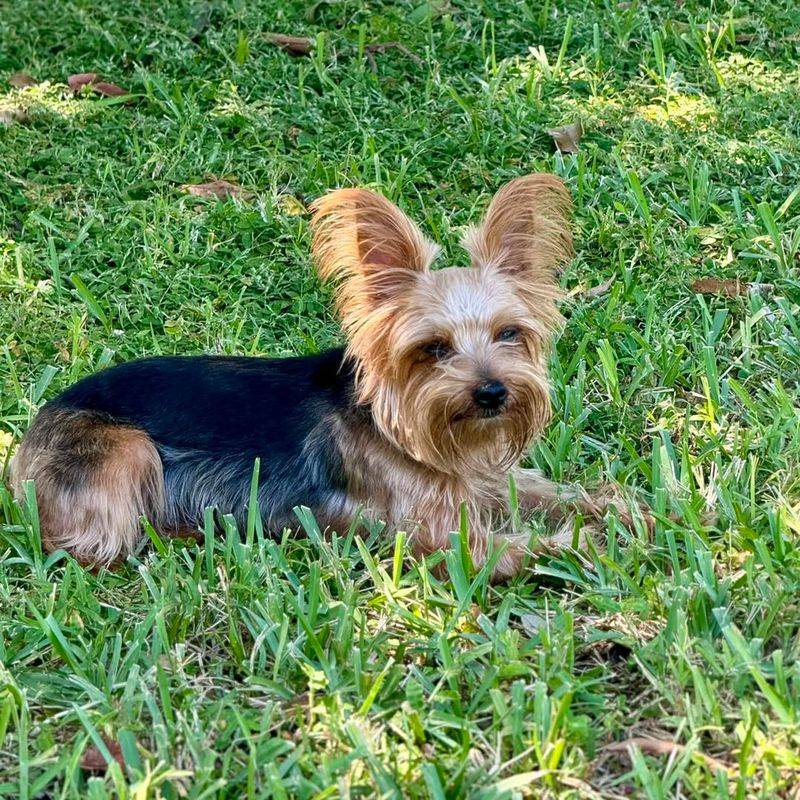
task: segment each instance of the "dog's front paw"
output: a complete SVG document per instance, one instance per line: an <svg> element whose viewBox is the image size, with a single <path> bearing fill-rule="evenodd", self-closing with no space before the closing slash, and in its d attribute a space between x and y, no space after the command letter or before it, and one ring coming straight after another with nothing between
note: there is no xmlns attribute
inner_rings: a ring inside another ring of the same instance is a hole
<svg viewBox="0 0 800 800"><path fill-rule="evenodd" d="M630 530L635 532L643 526L649 536L654 532L655 520L649 507L640 501L625 497L616 487L606 487L589 495L581 506L581 511L589 517L596 520L604 520L609 513L615 514L620 523Z"/></svg>

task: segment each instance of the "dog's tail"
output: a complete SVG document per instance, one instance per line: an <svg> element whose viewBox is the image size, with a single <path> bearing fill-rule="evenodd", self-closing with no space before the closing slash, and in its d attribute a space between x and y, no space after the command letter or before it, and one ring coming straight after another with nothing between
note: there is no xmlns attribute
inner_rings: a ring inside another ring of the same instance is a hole
<svg viewBox="0 0 800 800"><path fill-rule="evenodd" d="M96 412L47 405L40 413L26 435L12 464L11 481L17 499L22 503L26 500L25 481L34 481L42 543L47 550L65 549L84 564L107 565L122 559L132 552L141 537L140 517L144 515L155 525L164 514L164 483L162 463L154 443L143 430L123 424Z"/></svg>

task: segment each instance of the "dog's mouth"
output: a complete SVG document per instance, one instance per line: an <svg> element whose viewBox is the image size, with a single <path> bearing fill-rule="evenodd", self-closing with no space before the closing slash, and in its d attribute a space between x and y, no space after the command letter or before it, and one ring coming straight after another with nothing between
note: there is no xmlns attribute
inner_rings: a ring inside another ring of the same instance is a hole
<svg viewBox="0 0 800 800"><path fill-rule="evenodd" d="M463 410L455 414L451 419L452 424L468 420L486 420L495 419L503 415L506 409L502 408L493 409L473 408Z"/></svg>

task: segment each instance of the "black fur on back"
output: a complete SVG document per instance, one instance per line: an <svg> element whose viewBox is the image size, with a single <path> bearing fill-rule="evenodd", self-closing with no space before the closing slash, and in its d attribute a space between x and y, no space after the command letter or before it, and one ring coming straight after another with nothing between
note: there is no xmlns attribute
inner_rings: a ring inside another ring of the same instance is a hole
<svg viewBox="0 0 800 800"><path fill-rule="evenodd" d="M353 371L339 348L318 355L281 359L217 356L164 356L128 362L83 379L52 400L48 407L92 411L117 421L143 429L155 443L163 464L166 495L166 525L177 528L200 525L205 507L215 506L220 512L233 514L241 523L245 517L254 460L260 458L259 501L262 515L271 527L295 526L291 508L302 504L334 516L347 503L341 456L333 437L331 423L336 417L353 413Z"/></svg>

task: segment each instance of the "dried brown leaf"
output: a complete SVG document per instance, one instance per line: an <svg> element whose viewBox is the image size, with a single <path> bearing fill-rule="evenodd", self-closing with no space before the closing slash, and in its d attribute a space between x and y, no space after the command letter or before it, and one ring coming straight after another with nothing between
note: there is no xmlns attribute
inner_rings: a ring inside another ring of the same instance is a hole
<svg viewBox="0 0 800 800"><path fill-rule="evenodd" d="M96 745L90 745L84 752L80 764L81 768L87 771L96 772L105 772L108 766L105 758ZM116 742L103 737L103 740L110 754L117 762L121 767L125 768L125 764L120 745Z"/></svg>
<svg viewBox="0 0 800 800"><path fill-rule="evenodd" d="M752 292L761 292L769 295L773 290L775 285L767 283L754 283L742 282L738 279L701 278L694 281L690 286L691 290L695 293L733 297L746 295Z"/></svg>
<svg viewBox="0 0 800 800"><path fill-rule="evenodd" d="M107 82L97 82L90 84L90 87L94 92L103 96L112 97L130 95L129 91L115 84Z"/></svg>
<svg viewBox="0 0 800 800"><path fill-rule="evenodd" d="M583 135L583 130L581 122L580 121L557 128L548 130L547 133L552 137L559 152L569 154L574 154L578 152L580 141Z"/></svg>
<svg viewBox="0 0 800 800"><path fill-rule="evenodd" d="M237 184L224 180L217 180L199 184L187 184L182 187L188 194L199 197L208 198L215 197L220 200L232 197L240 197L245 199L253 194L245 190Z"/></svg>
<svg viewBox="0 0 800 800"><path fill-rule="evenodd" d="M73 92L77 93L85 86L94 84L98 80L99 76L97 73L91 72L87 72L70 75L67 80L68 85Z"/></svg>
<svg viewBox="0 0 800 800"><path fill-rule="evenodd" d="M306 37L299 37L277 33L266 33L267 42L268 41L293 55L307 55L312 51L314 44L314 40Z"/></svg>
<svg viewBox="0 0 800 800"><path fill-rule="evenodd" d="M39 82L35 78L28 74L23 72L18 72L9 76L8 81L9 85L15 88L26 88L38 85Z"/></svg>
<svg viewBox="0 0 800 800"><path fill-rule="evenodd" d="M519 621L522 628L527 636L532 637L536 635L543 629L547 628L548 622L547 616L532 612L530 613L522 614Z"/></svg>
<svg viewBox="0 0 800 800"><path fill-rule="evenodd" d="M611 278L593 287L586 288L580 287L572 293L572 296L578 299L591 299L603 296L608 293L616 280L616 276L612 276Z"/></svg>
<svg viewBox="0 0 800 800"><path fill-rule="evenodd" d="M679 754L687 750L686 746L676 742L644 736L639 736L606 745L603 749L609 752L630 752L634 747L638 747L643 753L654 756L663 755ZM694 751L694 755L704 762L711 771L722 770L726 772L732 771L733 767L718 759L698 751Z"/></svg>
<svg viewBox="0 0 800 800"><path fill-rule="evenodd" d="M401 43L396 41L392 41L381 43L374 43L365 46L364 51L373 72L377 72L377 63L375 59L375 53L383 53L387 50L393 48L397 49L416 63L420 65L424 63L423 59L411 51Z"/></svg>

